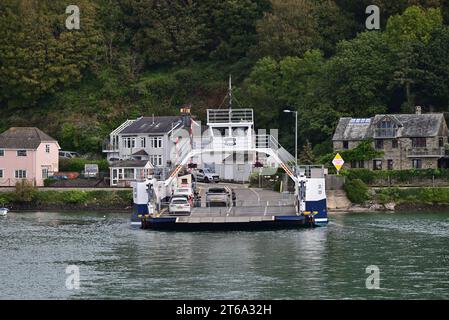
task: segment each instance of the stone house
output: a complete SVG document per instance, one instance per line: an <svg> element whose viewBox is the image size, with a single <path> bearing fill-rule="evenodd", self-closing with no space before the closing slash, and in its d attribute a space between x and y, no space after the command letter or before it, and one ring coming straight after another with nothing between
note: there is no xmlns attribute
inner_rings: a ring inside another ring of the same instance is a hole
<svg viewBox="0 0 449 320"><path fill-rule="evenodd" d="M353 161L345 164L344 168L367 168L375 170L393 170L436 168L449 168L449 158L446 154L448 145L448 129L443 113L432 113L422 114L419 106L417 112L413 114L382 114L369 118L354 118L346 117L340 118L332 140L334 151L340 151L355 148L361 141L372 139L374 148L384 153L382 157L376 158L369 161Z"/></svg>

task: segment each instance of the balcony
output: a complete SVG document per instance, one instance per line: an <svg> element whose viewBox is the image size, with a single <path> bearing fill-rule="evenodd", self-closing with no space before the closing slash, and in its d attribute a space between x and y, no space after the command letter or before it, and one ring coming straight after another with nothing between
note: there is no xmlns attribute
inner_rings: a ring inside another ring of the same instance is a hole
<svg viewBox="0 0 449 320"><path fill-rule="evenodd" d="M107 153L115 152L119 152L119 150L118 145L114 145L108 142L104 142L102 146L102 152Z"/></svg>
<svg viewBox="0 0 449 320"><path fill-rule="evenodd" d="M406 153L407 157L412 157L416 158L423 157L432 157L439 158L445 156L447 152L446 152L444 148L437 148L417 147L413 147L408 149L407 148Z"/></svg>

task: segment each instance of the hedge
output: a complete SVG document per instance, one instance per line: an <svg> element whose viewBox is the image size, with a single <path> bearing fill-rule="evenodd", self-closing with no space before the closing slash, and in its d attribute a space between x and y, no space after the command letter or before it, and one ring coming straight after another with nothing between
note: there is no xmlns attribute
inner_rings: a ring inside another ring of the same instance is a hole
<svg viewBox="0 0 449 320"><path fill-rule="evenodd" d="M53 204L77 204L86 205L100 203L105 204L105 206L110 205L132 204L132 190L103 190L93 191L71 190L64 191L48 190L38 190L34 188L26 191L28 192L4 192L0 193L0 205L12 205L16 203Z"/></svg>
<svg viewBox="0 0 449 320"><path fill-rule="evenodd" d="M60 159L59 162L59 171L62 172L80 172L84 171L85 165L86 164L97 164L100 172L108 172L109 170L109 164L106 159L98 160L89 160L81 158L73 158L69 159Z"/></svg>
<svg viewBox="0 0 449 320"><path fill-rule="evenodd" d="M357 179L361 179L364 183L369 184L373 183L376 179L382 179L386 180L390 178L390 179L395 180L401 182L405 182L415 178L422 179L431 179L433 178L438 179L449 180L449 169L420 169L398 170L381 170L359 169L349 169L347 170L342 170L341 174L346 176L346 178L350 180Z"/></svg>

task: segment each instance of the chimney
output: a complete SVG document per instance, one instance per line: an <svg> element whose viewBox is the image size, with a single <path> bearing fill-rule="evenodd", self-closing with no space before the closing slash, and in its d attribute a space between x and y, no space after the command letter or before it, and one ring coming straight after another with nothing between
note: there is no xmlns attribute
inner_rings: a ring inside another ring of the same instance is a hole
<svg viewBox="0 0 449 320"><path fill-rule="evenodd" d="M181 108L180 107L180 111L182 118L182 122L185 127L190 127L191 109L192 105L190 104L188 105L186 105Z"/></svg>
<svg viewBox="0 0 449 320"><path fill-rule="evenodd" d="M421 106L416 106L415 108L415 112L417 115L421 115L422 114L422 110Z"/></svg>

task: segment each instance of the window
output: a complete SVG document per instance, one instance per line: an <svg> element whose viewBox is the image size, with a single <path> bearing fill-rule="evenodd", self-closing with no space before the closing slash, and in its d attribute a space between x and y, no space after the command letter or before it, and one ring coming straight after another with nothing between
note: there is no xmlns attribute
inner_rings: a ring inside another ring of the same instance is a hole
<svg viewBox="0 0 449 320"><path fill-rule="evenodd" d="M383 149L384 147L383 140L381 139L376 139L375 142L375 148L378 149Z"/></svg>
<svg viewBox="0 0 449 320"><path fill-rule="evenodd" d="M2 169L0 169L0 178L4 178L4 170Z"/></svg>
<svg viewBox="0 0 449 320"><path fill-rule="evenodd" d="M127 149L134 148L135 148L135 137L124 137L123 140L123 144L124 148L129 148Z"/></svg>
<svg viewBox="0 0 449 320"><path fill-rule="evenodd" d="M420 137L418 138L411 138L412 142L412 147L415 148L425 148L426 146L426 138Z"/></svg>
<svg viewBox="0 0 449 320"><path fill-rule="evenodd" d="M21 156L26 157L27 155L27 151L25 150L17 150L17 156L19 157L23 157Z"/></svg>
<svg viewBox="0 0 449 320"><path fill-rule="evenodd" d="M376 127L375 134L378 137L395 137L396 135L396 131L397 127L395 123L388 119L384 119L378 123Z"/></svg>
<svg viewBox="0 0 449 320"><path fill-rule="evenodd" d="M18 179L25 179L27 177L27 173L26 170L15 170L15 178Z"/></svg>
<svg viewBox="0 0 449 320"><path fill-rule="evenodd" d="M48 168L42 168L42 177L43 179L47 179L48 177L48 170L49 172Z"/></svg>
<svg viewBox="0 0 449 320"><path fill-rule="evenodd" d="M150 144L151 148L162 148L162 137L150 137Z"/></svg>
<svg viewBox="0 0 449 320"><path fill-rule="evenodd" d="M373 160L373 170L382 170L382 160Z"/></svg>
<svg viewBox="0 0 449 320"><path fill-rule="evenodd" d="M388 161L387 159L387 169L389 170L393 170L393 160L389 159Z"/></svg>
<svg viewBox="0 0 449 320"><path fill-rule="evenodd" d="M0 149L0 156L4 156L4 150Z"/></svg>
<svg viewBox="0 0 449 320"><path fill-rule="evenodd" d="M363 159L362 161L357 160L353 160L349 163L351 164L351 168L364 168L364 163Z"/></svg>
<svg viewBox="0 0 449 320"><path fill-rule="evenodd" d="M46 144L45 147L45 151L46 153L50 153L50 145Z"/></svg>
<svg viewBox="0 0 449 320"><path fill-rule="evenodd" d="M412 167L415 169L421 169L422 167L422 159L413 159L412 162Z"/></svg>
<svg viewBox="0 0 449 320"><path fill-rule="evenodd" d="M398 140L394 139L393 141L392 139L392 147L393 149L397 149L398 147Z"/></svg>
<svg viewBox="0 0 449 320"><path fill-rule="evenodd" d="M348 149L349 147L349 142L347 141L343 141L343 149Z"/></svg>
<svg viewBox="0 0 449 320"><path fill-rule="evenodd" d="M162 161L163 163L162 158L163 160L162 155L150 155L149 158L150 161L153 166L162 166Z"/></svg>
<svg viewBox="0 0 449 320"><path fill-rule="evenodd" d="M127 179L134 179L134 169L130 168L125 168L124 171L124 178Z"/></svg>
<svg viewBox="0 0 449 320"><path fill-rule="evenodd" d="M439 147L439 148L443 148L444 146L444 141L443 137L439 137L438 143Z"/></svg>
<svg viewBox="0 0 449 320"><path fill-rule="evenodd" d="M146 148L146 139L145 137L141 137L140 140L140 147L145 148Z"/></svg>

